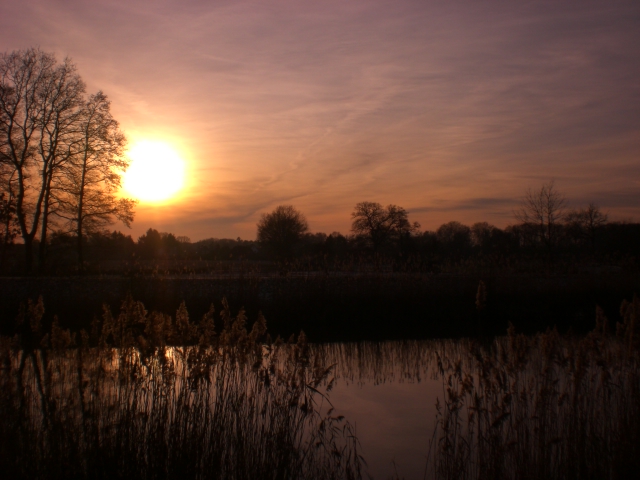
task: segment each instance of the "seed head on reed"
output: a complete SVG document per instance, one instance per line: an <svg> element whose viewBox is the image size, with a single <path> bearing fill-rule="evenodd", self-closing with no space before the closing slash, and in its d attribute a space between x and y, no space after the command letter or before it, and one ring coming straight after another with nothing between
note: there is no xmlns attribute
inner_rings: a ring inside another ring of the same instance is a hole
<svg viewBox="0 0 640 480"><path fill-rule="evenodd" d="M199 339L199 343L201 347L205 347L211 345L213 340L215 336L215 323L214 319L215 309L212 303L207 313L205 313L198 326Z"/></svg>
<svg viewBox="0 0 640 480"><path fill-rule="evenodd" d="M605 337L608 333L608 320L605 314L603 309L598 305L596 307L596 325L595 332Z"/></svg>

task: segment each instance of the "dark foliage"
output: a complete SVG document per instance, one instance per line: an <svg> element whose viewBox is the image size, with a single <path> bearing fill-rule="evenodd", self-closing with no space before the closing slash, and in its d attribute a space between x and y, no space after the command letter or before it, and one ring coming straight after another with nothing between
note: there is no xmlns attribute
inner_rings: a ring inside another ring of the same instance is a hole
<svg viewBox="0 0 640 480"><path fill-rule="evenodd" d="M289 258L293 256L295 249L305 233L308 231L308 224L305 216L291 205L279 205L273 212L266 214L262 214L261 218L257 225L257 240L279 258Z"/></svg>

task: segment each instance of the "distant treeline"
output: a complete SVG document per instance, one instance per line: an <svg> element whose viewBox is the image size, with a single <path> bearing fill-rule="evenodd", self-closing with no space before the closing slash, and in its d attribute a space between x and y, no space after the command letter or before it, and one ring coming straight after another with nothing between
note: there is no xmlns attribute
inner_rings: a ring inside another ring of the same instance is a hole
<svg viewBox="0 0 640 480"><path fill-rule="evenodd" d="M289 245L285 255L264 242L254 240L209 238L192 243L188 237L150 229L136 240L118 231L94 233L85 238L85 270L91 273L219 273L236 272L246 269L268 271L402 271L451 272L484 264L511 271L538 269L542 267L559 268L610 268L637 269L640 258L640 223L607 222L590 229L576 222L565 222L555 225L552 245L540 235L538 226L526 223L499 228L482 221L469 226L453 221L442 225L435 231L414 231L374 245L367 234L304 233ZM68 274L77 271L77 237L73 234L54 233L49 237L47 249L48 254L45 272L52 274ZM0 261L3 274L23 274L23 244L3 244Z"/></svg>
<svg viewBox="0 0 640 480"><path fill-rule="evenodd" d="M454 221L444 223L436 231L422 231L418 222L410 222L408 213L403 207L366 201L355 204L350 234L311 232L304 214L291 205L279 205L271 213L263 213L257 223L255 240L211 238L195 242L186 237L150 228L135 241L130 235L102 230L82 231L53 229L44 239L44 246L33 240L39 254L37 259L31 258L25 243L15 244L16 235L10 235L15 218L7 208L0 210L0 232L3 239L0 249L0 272L12 275L33 271L31 265L35 259L40 273L54 274L91 273L147 274L151 273L188 274L295 272L337 271L342 272L422 272L474 273L478 271L494 273L540 272L545 270L615 269L636 270L640 256L640 223L612 222L594 203L580 209L565 209L565 198L550 181L537 190L528 189L514 213L515 223L503 229L485 222L477 222L470 226Z"/></svg>

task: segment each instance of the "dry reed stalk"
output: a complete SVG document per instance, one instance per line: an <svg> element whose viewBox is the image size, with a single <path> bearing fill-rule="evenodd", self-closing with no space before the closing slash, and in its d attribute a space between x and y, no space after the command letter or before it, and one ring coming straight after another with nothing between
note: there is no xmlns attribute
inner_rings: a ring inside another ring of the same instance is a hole
<svg viewBox="0 0 640 480"><path fill-rule="evenodd" d="M430 452L428 473L432 478L554 479L602 479L631 478L640 466L640 413L637 408L640 403L640 350L632 334L637 302L623 304L623 324L618 337L609 337L603 312L598 310L596 330L582 339L560 336L556 330L530 337L516 335L512 327L506 338L497 338L489 349L472 344L466 356L474 361L473 369L462 371L460 358L444 356L438 360L439 372L443 380L444 402L438 405L438 428Z"/></svg>
<svg viewBox="0 0 640 480"><path fill-rule="evenodd" d="M326 396L319 391L321 383L331 374L331 369L311 360L304 333L293 344L265 343L266 323L261 316L248 332L244 312L232 317L226 300L220 316L224 326L216 335L212 309L197 326L190 321L185 305L181 305L175 317L147 312L142 304L128 297L116 317L106 308L102 320L94 324L91 335L83 332L78 339L55 324L47 335L41 330L42 302L30 305L22 312L18 336L0 339L2 362L0 403L3 413L0 423L0 467L9 478L304 478L360 478L362 461L352 427L333 413Z"/></svg>

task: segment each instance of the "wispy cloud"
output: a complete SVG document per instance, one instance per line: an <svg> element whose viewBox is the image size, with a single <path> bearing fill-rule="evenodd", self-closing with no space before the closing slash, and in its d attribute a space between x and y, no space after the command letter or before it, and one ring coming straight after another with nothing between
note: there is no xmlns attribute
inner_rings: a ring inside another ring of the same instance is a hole
<svg viewBox="0 0 640 480"><path fill-rule="evenodd" d="M428 229L455 218L468 222L488 220L503 226L524 190L552 178L576 205L592 198L611 209L640 219L640 206L634 198L638 191L640 131L640 4L635 0L546 2L381 0L302 2L292 0L218 1L32 0L1 5L0 42L6 51L34 46L73 57L91 90L103 89L113 101L114 114L132 139L154 136L179 144L190 159L193 182L186 203L161 210L140 208L136 226L160 221L193 238L206 235L207 225L220 236L253 236L259 213L282 203L293 203L306 213L314 229L348 231L352 206L363 199L403 205Z"/></svg>

